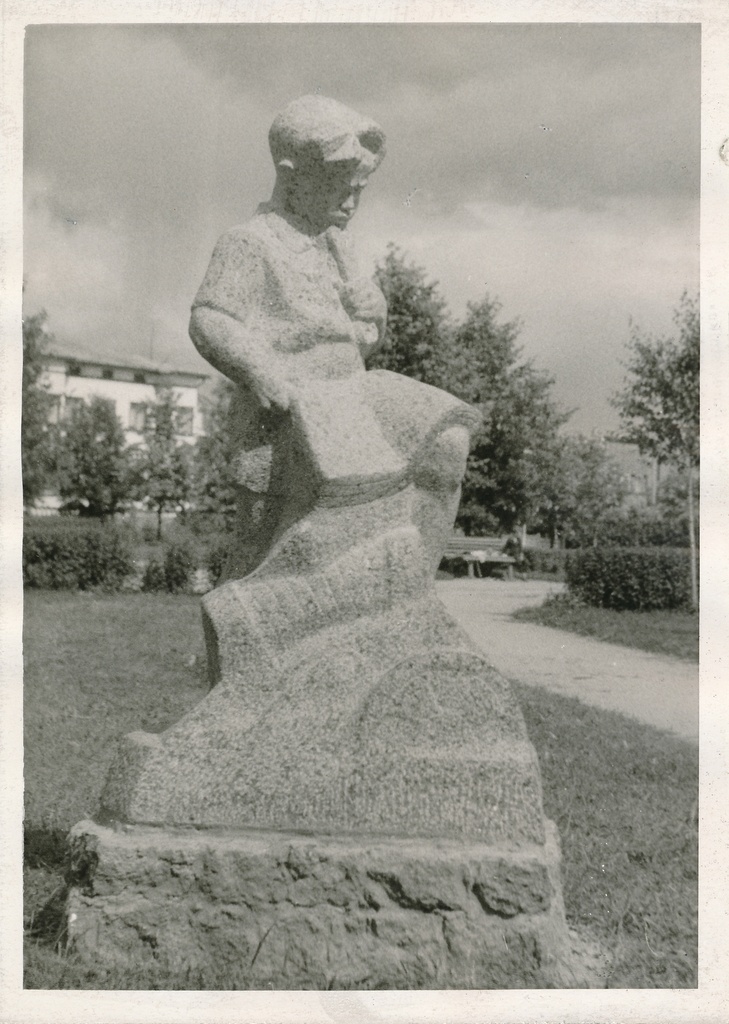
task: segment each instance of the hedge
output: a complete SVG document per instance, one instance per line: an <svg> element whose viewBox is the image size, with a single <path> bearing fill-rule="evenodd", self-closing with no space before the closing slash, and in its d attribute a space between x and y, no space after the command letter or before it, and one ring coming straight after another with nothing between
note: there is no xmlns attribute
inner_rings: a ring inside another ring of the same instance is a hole
<svg viewBox="0 0 729 1024"><path fill-rule="evenodd" d="M687 548L689 544L687 524L683 518L660 514L654 509L635 508L607 516L597 526L597 541L599 547L650 547L665 546L679 548Z"/></svg>
<svg viewBox="0 0 729 1024"><path fill-rule="evenodd" d="M566 578L569 592L589 605L620 610L648 610L690 607L690 570L689 553L686 549L664 547L644 548L613 547L576 549L567 553Z"/></svg>
<svg viewBox="0 0 729 1024"><path fill-rule="evenodd" d="M206 553L206 565L212 587L216 587L221 581L230 550L230 540L218 540L209 547Z"/></svg>
<svg viewBox="0 0 729 1024"><path fill-rule="evenodd" d="M164 555L162 561L153 556L148 563L143 576L142 587L143 591L166 591L170 593L179 593L188 591L191 586L193 575L196 569L196 560L190 545L183 542L171 542L165 546Z"/></svg>
<svg viewBox="0 0 729 1024"><path fill-rule="evenodd" d="M88 520L67 519L63 517L37 525L32 523L26 525L23 543L23 570L24 586L51 589L72 589L87 590L93 588L115 590L120 588L124 579L134 571L133 553L127 529Z"/></svg>
<svg viewBox="0 0 729 1024"><path fill-rule="evenodd" d="M525 548L522 553L522 562L518 569L534 572L559 575L563 573L568 552L560 548L547 549Z"/></svg>

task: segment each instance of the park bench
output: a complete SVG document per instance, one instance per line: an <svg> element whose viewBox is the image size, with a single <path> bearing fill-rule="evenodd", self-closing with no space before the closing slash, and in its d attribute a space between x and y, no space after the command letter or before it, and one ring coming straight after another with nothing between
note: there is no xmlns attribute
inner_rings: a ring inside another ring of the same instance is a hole
<svg viewBox="0 0 729 1024"><path fill-rule="evenodd" d="M450 561L460 559L467 563L468 575L482 577L484 569L489 569L494 566L501 567L506 567L508 579L513 578L513 567L516 563L516 559L509 555L504 553L503 549L506 542L503 537L477 537L453 536L448 540L443 554L443 558Z"/></svg>

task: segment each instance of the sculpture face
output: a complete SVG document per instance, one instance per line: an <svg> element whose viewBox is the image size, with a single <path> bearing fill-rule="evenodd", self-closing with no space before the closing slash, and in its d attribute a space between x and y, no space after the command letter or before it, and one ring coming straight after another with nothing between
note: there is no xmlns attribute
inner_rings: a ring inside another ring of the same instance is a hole
<svg viewBox="0 0 729 1024"><path fill-rule="evenodd" d="M274 199L303 222L307 231L318 234L332 227L345 228L356 211L361 193L369 176L378 166L385 154L385 138L381 128L373 121L329 98L315 95L301 97L291 103L275 118L269 133L269 143L277 175Z"/></svg>
<svg viewBox="0 0 729 1024"><path fill-rule="evenodd" d="M362 192L367 184L369 170L349 161L322 162L317 166L285 169L288 179L284 194L287 209L306 222L314 233L320 233L331 227L345 228L357 210Z"/></svg>

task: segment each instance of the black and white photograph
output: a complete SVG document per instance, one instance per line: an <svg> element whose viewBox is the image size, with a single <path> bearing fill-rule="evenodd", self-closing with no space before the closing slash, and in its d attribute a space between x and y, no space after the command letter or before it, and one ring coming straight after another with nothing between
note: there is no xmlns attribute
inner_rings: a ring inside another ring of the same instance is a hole
<svg viewBox="0 0 729 1024"><path fill-rule="evenodd" d="M262 17L160 4L161 16L83 17L89 6L66 18L11 16L2 24L21 76L5 76L10 175L23 190L4 210L3 330L13 354L4 370L3 513L3 624L8 776L3 875L18 907L8 915L7 1020L89 1020L493 1021L721 1021L727 941L714 931L726 910L726 836L716 832L726 781L721 622L726 620L725 441L727 213L729 194L729 106L716 52L727 51L726 23L711 7L566 18L442 18Z"/></svg>

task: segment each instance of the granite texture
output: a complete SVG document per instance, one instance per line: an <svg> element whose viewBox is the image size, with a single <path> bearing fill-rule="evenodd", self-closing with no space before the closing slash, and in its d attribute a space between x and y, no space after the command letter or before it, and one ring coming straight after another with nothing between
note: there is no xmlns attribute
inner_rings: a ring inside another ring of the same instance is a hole
<svg viewBox="0 0 729 1024"><path fill-rule="evenodd" d="M510 688L445 610L435 595L434 575L456 514L471 434L481 422L478 412L447 393L387 371L365 372L363 356L383 339L385 302L375 283L360 277L345 228L384 149L384 135L371 121L318 96L295 101L273 124L270 141L278 176L272 199L247 224L226 233L218 244L192 310L191 335L202 354L239 386L231 411L231 457L239 482L239 515L224 583L202 600L211 689L197 707L160 735L133 732L121 741L103 791L98 826L82 826L71 842L91 881L77 869L68 902L71 940L83 949L173 949L177 931L181 958L250 956L254 982L322 987L370 970L362 984L497 986L543 984L566 941L554 842L545 830L538 762ZM180 878L196 898L174 906ZM314 839L281 838L297 831Z"/></svg>
<svg viewBox="0 0 729 1024"><path fill-rule="evenodd" d="M584 983L574 966L559 897L559 854L554 826L548 828L547 842L520 851L442 840L423 844L409 840L357 840L262 832L236 833L129 826L110 829L82 821L71 834L69 932L72 945L81 956L111 967L153 960L170 969L209 970L214 977L227 970L240 988L442 988L533 988L577 986Z"/></svg>
<svg viewBox="0 0 729 1024"><path fill-rule="evenodd" d="M289 578L276 576L231 582L205 598L208 634L219 681L206 699L163 735L130 734L122 744L103 793L103 807L108 818L148 823L218 825L427 836L451 836L517 843L542 839L541 790L537 762L509 688L444 611L432 591L416 529L399 529L355 548L323 570Z"/></svg>

